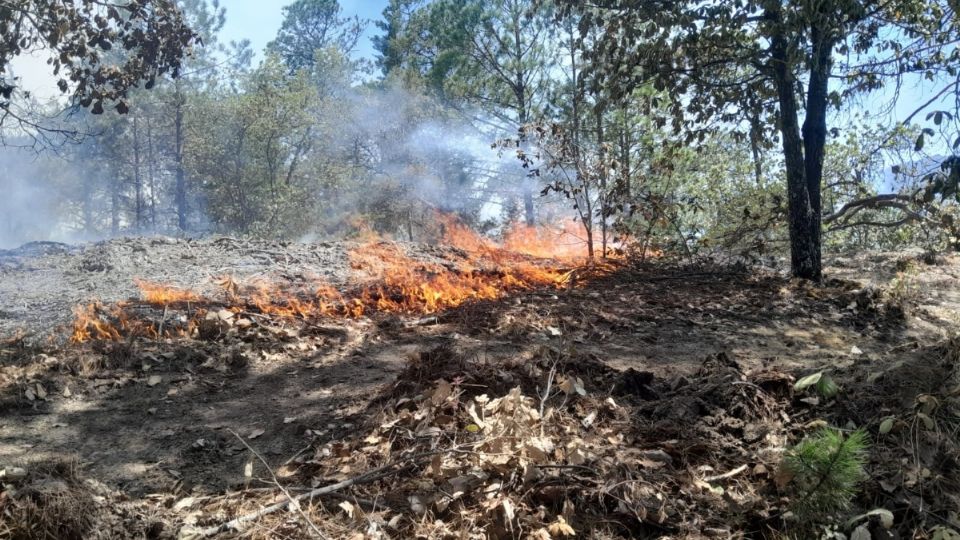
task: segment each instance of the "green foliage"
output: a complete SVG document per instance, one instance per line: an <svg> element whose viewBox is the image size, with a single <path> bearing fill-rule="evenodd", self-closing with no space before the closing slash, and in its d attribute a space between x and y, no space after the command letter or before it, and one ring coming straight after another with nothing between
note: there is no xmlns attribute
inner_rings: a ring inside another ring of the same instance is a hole
<svg viewBox="0 0 960 540"><path fill-rule="evenodd" d="M0 3L0 111L0 126L7 122L32 135L40 143L52 127L39 123L25 108L30 93L16 91L21 83L10 71L10 64L15 58L32 54L38 50L46 50L51 73L60 92L70 97L73 104L100 115L111 105L121 115L129 110L128 96L130 92L142 83L149 89L165 74L178 75L184 59L197 36L187 25L176 3L171 0L139 0L122 6L90 0L67 2L52 0L29 0Z"/></svg>
<svg viewBox="0 0 960 540"><path fill-rule="evenodd" d="M337 0L297 0L283 8L284 20L275 40L269 44L268 49L280 55L286 65L293 71L314 66L316 52L332 48L343 55L353 51L368 22L355 17L342 17L342 8Z"/></svg>
<svg viewBox="0 0 960 540"><path fill-rule="evenodd" d="M856 431L847 436L837 429L823 428L815 434L806 438L787 451L782 464L792 476L791 509L801 520L822 518L847 509L856 493L860 482L865 478L864 466L867 458L868 441L865 431Z"/></svg>

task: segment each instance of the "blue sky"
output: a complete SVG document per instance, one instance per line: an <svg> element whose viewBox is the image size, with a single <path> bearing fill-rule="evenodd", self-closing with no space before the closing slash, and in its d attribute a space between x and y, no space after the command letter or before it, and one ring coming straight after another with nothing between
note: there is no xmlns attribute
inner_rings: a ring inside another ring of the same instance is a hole
<svg viewBox="0 0 960 540"><path fill-rule="evenodd" d="M260 53L266 44L274 38L282 22L282 7L292 2L286 1L239 0L221 0L221 4L226 10L226 22L220 37L225 42L249 39L254 52ZM340 0L345 15L351 16L355 15L371 21L364 36L358 45L357 55L372 58L374 53L370 38L380 32L373 23L381 18L383 9L387 6L387 0Z"/></svg>

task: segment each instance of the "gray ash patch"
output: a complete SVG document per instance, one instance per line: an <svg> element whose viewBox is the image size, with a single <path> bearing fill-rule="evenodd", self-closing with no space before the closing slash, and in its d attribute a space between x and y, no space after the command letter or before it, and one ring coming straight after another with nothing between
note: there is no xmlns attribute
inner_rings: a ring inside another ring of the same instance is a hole
<svg viewBox="0 0 960 540"><path fill-rule="evenodd" d="M349 251L358 245L347 242L296 243L217 237L197 240L162 237L134 237L73 246L46 242L31 243L16 249L0 251L0 337L7 337L24 330L35 339L64 335L60 329L72 321L74 306L98 301L106 303L139 298L136 279L189 289L204 295L216 296L223 293L215 282L219 277L230 276L238 282L246 284L260 280L295 287L322 281L338 286L346 283L351 274ZM402 250L424 262L457 261L462 259L446 248L404 244Z"/></svg>

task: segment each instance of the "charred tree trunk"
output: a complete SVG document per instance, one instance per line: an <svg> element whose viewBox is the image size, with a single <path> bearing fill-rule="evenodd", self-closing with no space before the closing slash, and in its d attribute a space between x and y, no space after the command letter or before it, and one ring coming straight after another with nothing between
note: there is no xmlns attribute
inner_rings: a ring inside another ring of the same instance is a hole
<svg viewBox="0 0 960 540"><path fill-rule="evenodd" d="M754 114L750 121L750 128L749 137L754 169L755 178L757 186L761 186L763 182L763 170L762 157L761 140L762 132L759 118Z"/></svg>
<svg viewBox="0 0 960 540"><path fill-rule="evenodd" d="M784 23L779 2L768 2L765 15L771 23L773 31L770 37L771 68L778 95L779 109L779 128L781 132L787 182L789 225L791 252L791 272L796 277L817 281L822 277L821 265L819 177L808 179L804 153L804 143L800 131L796 90L797 81L794 75L790 47L782 28ZM807 116L818 112L811 111L808 104ZM810 192L814 185L816 194Z"/></svg>
<svg viewBox="0 0 960 540"><path fill-rule="evenodd" d="M810 58L805 120L802 127L806 187L810 200L810 234L812 246L808 264L809 270L808 275L799 276L819 281L822 277L821 272L822 204L821 190L827 130L826 121L828 102L828 86L832 63L831 56L834 42L825 34L825 28L829 28L829 22L818 16L811 26L811 35L814 48Z"/></svg>

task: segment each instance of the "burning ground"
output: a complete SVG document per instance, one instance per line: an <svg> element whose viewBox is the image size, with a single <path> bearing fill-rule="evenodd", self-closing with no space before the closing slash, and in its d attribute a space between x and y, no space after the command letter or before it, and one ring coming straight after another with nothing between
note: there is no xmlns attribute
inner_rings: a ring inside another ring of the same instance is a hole
<svg viewBox="0 0 960 540"><path fill-rule="evenodd" d="M79 247L40 243L0 254L0 408L0 462L5 490L0 498L7 533L24 537L165 537L229 536L369 538L405 538L724 537L771 537L799 527L790 517L797 486L780 469L783 451L824 424L866 430L871 443L867 467L850 515L881 508L895 516L892 530L884 529L885 513L858 520L877 538L909 537L957 522L956 343L945 338L956 321L958 260L930 261L885 255L835 263L835 280L816 288L771 273L724 267L615 264L584 266L573 259L548 259L528 240L508 251L455 227L445 227L442 247L384 242L281 244L223 238L210 240L126 239ZM795 388L796 379L823 371L840 384L840 394L824 399Z"/></svg>

